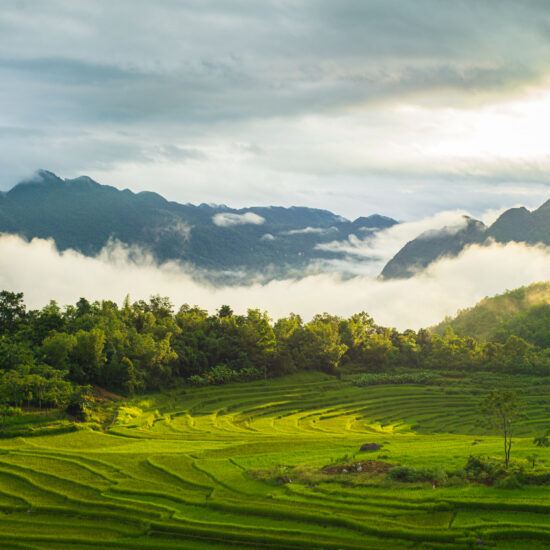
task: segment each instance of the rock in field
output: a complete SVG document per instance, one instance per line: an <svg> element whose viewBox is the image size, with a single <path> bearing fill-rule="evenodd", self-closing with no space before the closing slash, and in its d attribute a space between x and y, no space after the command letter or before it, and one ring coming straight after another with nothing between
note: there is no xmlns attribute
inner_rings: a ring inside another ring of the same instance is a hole
<svg viewBox="0 0 550 550"><path fill-rule="evenodd" d="M381 445L377 443L365 443L360 447L360 451L372 451L379 450L381 449Z"/></svg>

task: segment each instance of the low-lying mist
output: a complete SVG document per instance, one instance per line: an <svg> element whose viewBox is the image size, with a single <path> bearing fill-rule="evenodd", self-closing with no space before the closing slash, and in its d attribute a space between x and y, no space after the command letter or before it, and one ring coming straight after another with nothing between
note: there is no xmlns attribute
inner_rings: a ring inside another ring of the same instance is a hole
<svg viewBox="0 0 550 550"><path fill-rule="evenodd" d="M216 287L207 282L197 281L190 268L174 262L157 265L149 254L112 243L96 257L87 257L71 249L60 253L51 240L33 239L30 243L15 235L1 235L0 240L0 289L24 292L27 305L32 308L41 308L52 298L62 305L76 302L81 295L91 300L109 299L120 303L128 293L132 300L147 299L153 294L167 295L178 308L182 303L197 304L213 313L221 304L229 304L239 314L252 307L267 310L274 319L292 312L298 313L307 321L316 313L325 312L345 316L365 310L380 324L400 329L425 327L436 323L460 309L473 305L481 298L534 282L550 279L550 248L513 243L505 245L495 244L485 247L475 245L468 248L457 258L440 260L423 273L406 280L381 281L367 276L359 276L344 280L337 274L312 275L299 279L272 281L266 284Z"/></svg>
<svg viewBox="0 0 550 550"><path fill-rule="evenodd" d="M318 244L317 249L336 253L342 255L338 258L317 260L310 265L312 271L321 271L375 277L380 273L388 261L396 254L410 241L423 235L428 235L435 231L439 232L446 231L450 233L456 232L466 226L469 213L463 210L441 211L434 215L418 220L399 223L388 228L365 235L361 235L361 229L355 234L351 234L347 239ZM494 221L498 214L497 212L487 212L484 219Z"/></svg>

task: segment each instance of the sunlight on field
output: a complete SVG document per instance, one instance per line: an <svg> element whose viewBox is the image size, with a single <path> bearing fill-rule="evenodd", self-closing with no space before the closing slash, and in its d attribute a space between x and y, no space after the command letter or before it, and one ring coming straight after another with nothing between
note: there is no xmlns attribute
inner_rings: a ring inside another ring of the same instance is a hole
<svg viewBox="0 0 550 550"><path fill-rule="evenodd" d="M451 392L440 386L380 386L360 388L317 372L274 380L196 389L142 398L106 405L106 413L117 418L107 432L84 429L62 434L0 440L0 547L5 548L59 549L110 548L154 549L171 548L321 548L330 549L470 548L479 540L496 543L497 548L544 548L550 539L550 501L545 487L506 490L482 486L433 487L429 484L369 483L368 475L326 476L318 469L345 460L377 460L420 467L463 468L469 454L496 456L501 452L501 439L482 432L475 411L479 396L465 388ZM520 461L533 452L532 437L548 419L548 387L540 386L525 393L530 416L521 423L513 455ZM315 479L314 483L274 483L256 478L252 472L296 468ZM359 453L361 444L374 441L383 447L378 451ZM540 460L550 460L550 449L537 450Z"/></svg>

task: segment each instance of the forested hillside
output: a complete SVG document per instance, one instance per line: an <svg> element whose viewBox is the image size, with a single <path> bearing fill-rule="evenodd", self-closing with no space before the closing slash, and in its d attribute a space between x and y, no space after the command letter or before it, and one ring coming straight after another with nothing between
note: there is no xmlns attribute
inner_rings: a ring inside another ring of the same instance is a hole
<svg viewBox="0 0 550 550"><path fill-rule="evenodd" d="M550 347L550 283L546 282L519 288L491 298L486 298L479 302L476 306L460 311L455 318L446 319L432 330L436 333L442 335L449 326L458 335L471 337L484 341L491 340L501 343L512 334L518 336L535 345L543 347Z"/></svg>
<svg viewBox="0 0 550 550"><path fill-rule="evenodd" d="M444 334L433 334L424 329L399 331L379 325L364 311L346 319L328 314L317 315L307 323L294 313L273 323L266 312L250 308L246 315L237 315L225 304L213 315L195 306L184 305L176 312L168 298L154 296L147 302L126 300L122 307L111 301L89 302L84 298L62 309L54 302L40 310L27 311L21 294L5 291L0 292L0 394L5 405L80 406L88 386L97 386L125 394L168 388L182 380L198 386L275 377L299 371L316 370L338 375L343 372L365 373L422 372L431 370L480 371L550 375L550 348L548 306L540 303L548 294L549 284L541 284L499 297L460 315L457 322L448 322ZM494 310L512 313L500 316L500 324L482 321L495 316ZM479 320L478 340L461 327L475 327ZM481 337L491 334L491 340Z"/></svg>

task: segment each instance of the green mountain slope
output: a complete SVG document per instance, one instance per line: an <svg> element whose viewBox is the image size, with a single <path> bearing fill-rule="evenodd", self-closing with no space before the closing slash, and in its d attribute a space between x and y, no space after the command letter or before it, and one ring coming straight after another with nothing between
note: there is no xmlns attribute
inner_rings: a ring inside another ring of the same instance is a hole
<svg viewBox="0 0 550 550"><path fill-rule="evenodd" d="M460 311L456 317L446 319L431 330L436 333L442 335L449 326L454 332L462 336L470 336L480 340L487 340L502 342L511 334L524 338L525 340L541 347L550 347L550 282L541 282L509 291L491 298L484 298L474 307Z"/></svg>

